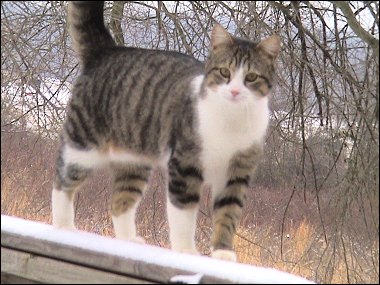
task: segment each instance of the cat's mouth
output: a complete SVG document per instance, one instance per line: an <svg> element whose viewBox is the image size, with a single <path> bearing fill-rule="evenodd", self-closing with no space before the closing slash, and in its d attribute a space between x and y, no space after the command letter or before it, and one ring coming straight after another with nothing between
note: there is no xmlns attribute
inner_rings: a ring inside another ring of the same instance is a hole
<svg viewBox="0 0 380 285"><path fill-rule="evenodd" d="M244 96L228 96L227 99L228 100L231 102L236 103L240 103L246 101L246 97Z"/></svg>

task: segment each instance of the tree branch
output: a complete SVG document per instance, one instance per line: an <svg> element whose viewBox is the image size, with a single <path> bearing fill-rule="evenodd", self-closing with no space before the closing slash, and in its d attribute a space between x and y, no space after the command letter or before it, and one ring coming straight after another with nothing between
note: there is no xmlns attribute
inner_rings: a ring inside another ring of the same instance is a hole
<svg viewBox="0 0 380 285"><path fill-rule="evenodd" d="M349 2L347 1L331 1L332 3L342 11L347 20L347 22L350 27L355 33L355 34L368 44L374 50L374 54L378 59L379 55L379 40L374 37L368 32L363 28L357 20L354 14L349 6Z"/></svg>
<svg viewBox="0 0 380 285"><path fill-rule="evenodd" d="M112 30L117 45L119 45L123 46L124 44L124 39L122 30L121 25L121 20L123 15L123 11L124 5L127 1L115 1L114 0L111 14L110 29Z"/></svg>

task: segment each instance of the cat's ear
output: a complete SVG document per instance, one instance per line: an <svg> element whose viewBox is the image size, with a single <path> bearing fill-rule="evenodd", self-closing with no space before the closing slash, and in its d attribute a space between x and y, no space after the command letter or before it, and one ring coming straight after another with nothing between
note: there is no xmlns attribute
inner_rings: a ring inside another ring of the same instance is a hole
<svg viewBox="0 0 380 285"><path fill-rule="evenodd" d="M281 38L277 35L273 35L261 41L257 46L257 48L261 48L263 50L268 54L274 58L276 58L278 55L280 51L281 47Z"/></svg>
<svg viewBox="0 0 380 285"><path fill-rule="evenodd" d="M233 44L233 39L231 35L219 24L216 24L213 29L211 35L211 45L212 49L214 49L219 46L225 45L229 45Z"/></svg>

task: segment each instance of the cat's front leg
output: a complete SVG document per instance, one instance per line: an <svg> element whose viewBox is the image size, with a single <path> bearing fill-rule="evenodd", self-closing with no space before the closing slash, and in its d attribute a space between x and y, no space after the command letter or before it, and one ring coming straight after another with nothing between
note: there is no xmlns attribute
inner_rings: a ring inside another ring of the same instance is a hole
<svg viewBox="0 0 380 285"><path fill-rule="evenodd" d="M233 239L242 214L244 204L245 204L247 192L251 178L262 155L262 145L255 145L245 151L237 153L230 161L227 173L227 177L225 185L222 191L218 191L214 196L213 209L213 215L214 229L212 239L212 247L213 251L211 255L217 258L227 260L236 261L236 255L233 249Z"/></svg>
<svg viewBox="0 0 380 285"><path fill-rule="evenodd" d="M194 237L195 239L196 222L199 205L200 191L203 179L199 164L195 156L190 153L188 154L181 152L182 155L174 154L169 163L169 189L167 205L170 234L170 238L172 249L181 252L198 254L195 244Z"/></svg>
<svg viewBox="0 0 380 285"><path fill-rule="evenodd" d="M244 203L246 199L246 192L248 187L249 177L249 176L231 178L227 183L226 187L220 194L215 197L213 205L213 218L214 228L212 238L212 257L225 260L236 261L236 255L232 248L233 246L233 240L242 212Z"/></svg>

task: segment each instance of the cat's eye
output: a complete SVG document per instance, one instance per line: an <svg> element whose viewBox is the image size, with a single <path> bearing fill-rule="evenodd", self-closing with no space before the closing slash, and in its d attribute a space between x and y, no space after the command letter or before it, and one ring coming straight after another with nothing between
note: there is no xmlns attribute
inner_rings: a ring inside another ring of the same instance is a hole
<svg viewBox="0 0 380 285"><path fill-rule="evenodd" d="M228 68L220 68L220 73L223 77L228 78L230 77L230 72Z"/></svg>
<svg viewBox="0 0 380 285"><path fill-rule="evenodd" d="M258 75L254 73L248 73L245 78L245 79L247 82L251 82L255 81L258 77Z"/></svg>

